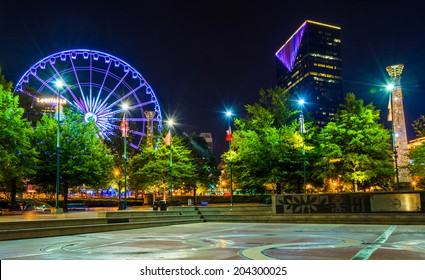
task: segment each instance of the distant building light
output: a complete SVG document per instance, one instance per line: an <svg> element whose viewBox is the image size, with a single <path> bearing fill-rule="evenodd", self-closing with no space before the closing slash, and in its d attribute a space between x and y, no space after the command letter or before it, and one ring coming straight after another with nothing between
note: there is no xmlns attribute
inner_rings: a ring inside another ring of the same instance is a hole
<svg viewBox="0 0 425 280"><path fill-rule="evenodd" d="M51 97L53 98L37 98L37 102L39 103L50 104L57 104L59 99ZM67 103L65 99L60 99L60 103L62 104L66 104Z"/></svg>

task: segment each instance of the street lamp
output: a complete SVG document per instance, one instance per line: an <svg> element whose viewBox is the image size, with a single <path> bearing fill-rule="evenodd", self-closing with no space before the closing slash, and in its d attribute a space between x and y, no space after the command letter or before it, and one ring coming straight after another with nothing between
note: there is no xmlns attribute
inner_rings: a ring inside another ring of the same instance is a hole
<svg viewBox="0 0 425 280"><path fill-rule="evenodd" d="M386 86L386 90L390 92L389 97L389 114L388 118L391 122L392 145L394 157L394 161L396 176L396 190L399 190L399 176L398 159L397 146L394 123L394 109L393 98L392 94L395 87L395 85L393 84L389 84Z"/></svg>
<svg viewBox="0 0 425 280"><path fill-rule="evenodd" d="M301 107L299 118L300 124L300 131L302 138L302 150L303 168L303 190L306 194L306 166L305 153L304 136L305 132L304 119L302 107L304 106L305 102L302 98L298 102Z"/></svg>
<svg viewBox="0 0 425 280"><path fill-rule="evenodd" d="M233 194L232 175L232 157L231 144L232 140L231 121L232 113L231 111L227 111L226 114L226 116L228 120L228 130L226 134L226 141L230 142L229 143L229 170L230 176L229 180L230 188L230 203L232 207L233 205Z"/></svg>
<svg viewBox="0 0 425 280"><path fill-rule="evenodd" d="M56 195L55 202L55 213L61 213L62 211L60 207L59 206L59 201L60 179L60 127L60 122L61 100L61 91L62 89L65 85L62 80L57 80L55 83L56 88L58 89L57 96L57 131L56 152L56 182L55 195Z"/></svg>
<svg viewBox="0 0 425 280"><path fill-rule="evenodd" d="M120 200L120 196L121 182L119 178L119 174L120 174L119 170L115 170L114 173L114 174L118 179L117 178L118 194L118 210L120 210L121 201Z"/></svg>
<svg viewBox="0 0 425 280"><path fill-rule="evenodd" d="M127 209L127 179L126 175L127 163L127 151L126 151L128 131L128 123L126 119L126 112L128 109L128 104L124 103L122 104L123 114L123 118L121 124L122 136L124 139L124 158L123 156L124 164L124 200L123 205L119 205L119 210L123 210Z"/></svg>
<svg viewBox="0 0 425 280"><path fill-rule="evenodd" d="M169 146L170 152L170 165L169 163L170 169L170 184L169 188L170 196L170 206L172 203L172 190L173 192L172 183L172 143L172 139L171 130L174 124L174 120L173 119L169 119L167 122L167 123L169 130L166 136L165 143Z"/></svg>

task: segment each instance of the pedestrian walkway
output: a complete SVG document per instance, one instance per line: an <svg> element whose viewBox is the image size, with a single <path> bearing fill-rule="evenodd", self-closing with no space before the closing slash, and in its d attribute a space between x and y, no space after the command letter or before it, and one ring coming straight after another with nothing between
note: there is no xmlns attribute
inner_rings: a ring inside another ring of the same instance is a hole
<svg viewBox="0 0 425 280"><path fill-rule="evenodd" d="M389 260L425 260L425 226L394 225L390 226L385 225L303 224L226 223L208 222L207 223L189 224L106 232L54 237L4 241L0 241L0 259L5 260L190 260L241 260L245 259L262 260L348 260L352 259Z"/></svg>
<svg viewBox="0 0 425 280"><path fill-rule="evenodd" d="M246 259L263 260L425 260L425 225L345 224L341 223L327 224L316 224L245 222L207 222L195 223L92 233L83 233L72 235L4 241L0 241L0 259L5 260L173 260L242 260ZM38 221L54 219L74 219L97 218L100 211L119 211L115 208L92 208L87 211L75 211L59 214L52 214L45 212L22 212L18 215L0 216L0 222L23 221ZM132 210L152 211L151 207L145 206L130 209Z"/></svg>

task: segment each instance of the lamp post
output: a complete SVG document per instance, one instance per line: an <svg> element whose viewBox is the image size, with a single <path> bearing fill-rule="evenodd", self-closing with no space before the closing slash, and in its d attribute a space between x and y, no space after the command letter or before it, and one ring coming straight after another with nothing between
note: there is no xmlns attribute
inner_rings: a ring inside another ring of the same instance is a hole
<svg viewBox="0 0 425 280"><path fill-rule="evenodd" d="M232 139L231 122L232 113L231 111L227 111L226 114L228 121L228 130L226 135L226 139L229 143L229 175L230 195L230 203L232 207L233 205L233 194L232 175L232 156L231 145Z"/></svg>
<svg viewBox="0 0 425 280"><path fill-rule="evenodd" d="M391 129L392 143L392 147L394 155L394 161L396 180L396 190L399 190L399 175L398 160L397 145L395 132L394 121L394 112L393 95L392 97L393 89L395 88L394 84L388 84L386 88L390 92L389 97L389 114L388 118L391 122Z"/></svg>
<svg viewBox="0 0 425 280"><path fill-rule="evenodd" d="M61 80L57 80L55 83L56 88L58 89L57 96L57 125L56 158L56 178L55 199L55 208L54 212L57 213L61 213L62 211L60 207L59 206L59 201L60 179L60 148L61 150L60 143L60 122L61 100L61 91L64 85L64 84Z"/></svg>
<svg viewBox="0 0 425 280"><path fill-rule="evenodd" d="M173 192L172 183L172 169L173 165L172 158L172 139L171 130L174 124L174 120L173 119L169 119L167 122L169 130L167 134L165 142L166 142L166 145L168 145L170 150L170 156L169 167L170 173L169 171L170 176L169 179L170 183L169 187L170 197L170 206L172 203L172 190Z"/></svg>
<svg viewBox="0 0 425 280"><path fill-rule="evenodd" d="M123 210L127 209L127 179L126 175L127 167L127 151L126 151L128 131L128 123L126 119L126 112L128 108L128 106L125 102L122 106L123 110L123 118L121 124L122 136L124 139L124 154L123 158L124 162L124 198L123 205L119 205L119 210Z"/></svg>
<svg viewBox="0 0 425 280"><path fill-rule="evenodd" d="M302 150L303 168L303 190L305 194L306 192L306 169L305 150L304 138L305 130L304 121L303 110L301 109L299 117L300 125L300 131L302 138ZM298 102L302 108L305 102L302 98Z"/></svg>
<svg viewBox="0 0 425 280"><path fill-rule="evenodd" d="M114 173L115 175L118 179L117 178L118 182L117 180L118 192L118 210L120 210L121 204L120 196L121 182L118 176L119 176L119 171L117 170L116 169Z"/></svg>

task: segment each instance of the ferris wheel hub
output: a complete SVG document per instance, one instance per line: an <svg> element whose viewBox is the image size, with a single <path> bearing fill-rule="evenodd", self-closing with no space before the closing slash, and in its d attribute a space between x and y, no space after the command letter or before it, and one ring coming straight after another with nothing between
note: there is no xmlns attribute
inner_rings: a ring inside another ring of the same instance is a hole
<svg viewBox="0 0 425 280"><path fill-rule="evenodd" d="M93 113L89 112L85 114L84 118L86 122L92 121L93 120L96 124L97 120L97 116Z"/></svg>

